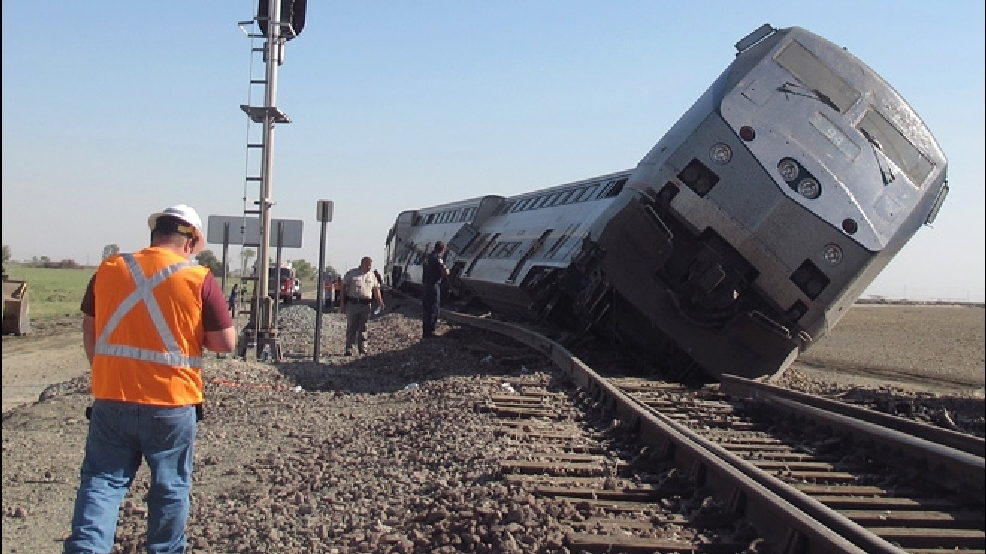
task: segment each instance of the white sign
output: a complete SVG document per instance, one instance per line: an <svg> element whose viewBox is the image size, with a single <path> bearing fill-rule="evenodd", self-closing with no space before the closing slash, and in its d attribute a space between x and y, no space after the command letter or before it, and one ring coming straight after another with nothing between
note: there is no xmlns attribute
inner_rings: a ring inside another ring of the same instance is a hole
<svg viewBox="0 0 986 554"><path fill-rule="evenodd" d="M228 223L228 245L242 245L250 247L259 247L261 241L260 224L259 218L245 218L241 216L226 216L210 215L208 219L207 232L207 244L223 244L224 230ZM269 237L269 246L276 248L278 235L279 224L283 224L282 247L287 248L302 248L303 220L286 220L272 219Z"/></svg>

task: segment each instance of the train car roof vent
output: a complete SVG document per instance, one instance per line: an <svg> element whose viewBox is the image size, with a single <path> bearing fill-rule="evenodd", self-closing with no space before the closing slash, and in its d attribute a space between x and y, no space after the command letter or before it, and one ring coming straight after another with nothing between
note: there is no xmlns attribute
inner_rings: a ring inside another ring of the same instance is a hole
<svg viewBox="0 0 986 554"><path fill-rule="evenodd" d="M769 24L764 24L752 32L735 44L736 49L738 54L745 50L772 34L776 30Z"/></svg>

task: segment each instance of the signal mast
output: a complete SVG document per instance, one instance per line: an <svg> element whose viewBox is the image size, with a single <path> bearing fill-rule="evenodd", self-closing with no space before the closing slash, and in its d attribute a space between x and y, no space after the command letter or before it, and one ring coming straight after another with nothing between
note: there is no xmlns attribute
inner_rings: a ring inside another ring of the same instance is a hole
<svg viewBox="0 0 986 554"><path fill-rule="evenodd" d="M257 283L254 289L254 308L246 331L254 334L257 354L269 351L274 361L280 360L280 350L277 344L277 325L275 320L277 295L272 298L267 294L270 284L270 276L267 267L270 252L273 160L274 126L279 123L290 123L290 119L276 105L278 68L283 62L285 43L299 35L304 26L307 0L259 0L256 16L251 21L239 21L239 27L252 40L264 40L263 47L251 47L251 55L262 52L266 71L263 79L250 78L251 92L254 86L263 87L263 104L256 106L249 102L240 106L252 123L263 125L259 143L248 142L248 151L259 150L261 155L259 175L247 175L244 187L244 218L259 217L260 237L258 246ZM260 184L253 204L257 208L247 208L250 184ZM245 220L241 232L245 234Z"/></svg>

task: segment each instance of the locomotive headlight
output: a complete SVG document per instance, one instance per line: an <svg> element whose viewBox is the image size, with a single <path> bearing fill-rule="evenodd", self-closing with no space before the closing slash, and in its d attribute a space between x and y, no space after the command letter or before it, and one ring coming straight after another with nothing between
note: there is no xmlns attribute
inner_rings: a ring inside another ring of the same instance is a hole
<svg viewBox="0 0 986 554"><path fill-rule="evenodd" d="M824 247L822 254L823 259L829 266L835 266L842 262L843 256L843 251L837 244L829 244Z"/></svg>
<svg viewBox="0 0 986 554"><path fill-rule="evenodd" d="M820 183L815 179L811 177L808 177L798 182L797 187L797 192L808 199L816 199L820 196L821 190Z"/></svg>
<svg viewBox="0 0 986 554"><path fill-rule="evenodd" d="M778 169L783 179L789 183L794 181L800 173L800 167L797 162L790 158L783 158L778 164Z"/></svg>
<svg viewBox="0 0 986 554"><path fill-rule="evenodd" d="M710 159L714 162L721 165L727 164L731 159L732 155L732 151L730 147L723 143L715 143L710 150Z"/></svg>

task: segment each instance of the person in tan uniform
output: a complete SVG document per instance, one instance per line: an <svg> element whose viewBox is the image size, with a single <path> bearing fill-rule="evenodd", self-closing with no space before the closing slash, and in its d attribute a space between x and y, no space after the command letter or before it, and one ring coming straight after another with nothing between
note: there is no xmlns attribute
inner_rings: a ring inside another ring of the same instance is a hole
<svg viewBox="0 0 986 554"><path fill-rule="evenodd" d="M221 354L234 350L236 334L222 289L210 270L189 259L205 247L200 216L187 205L177 205L151 215L147 222L151 231L151 246L135 253L117 254L103 261L89 283L81 305L84 349L90 364L93 403L87 411L89 426L69 537L64 542L64 553L109 553L113 547L119 507L128 491L143 460L152 472L147 495L147 526L146 549L147 553L184 553L187 542L185 528L190 509L194 441L204 399L202 373L204 348Z"/></svg>
<svg viewBox="0 0 986 554"><path fill-rule="evenodd" d="M379 308L384 310L384 304L380 289L380 284L372 269L372 258L367 256L362 258L359 266L348 271L343 278L342 291L340 302L340 311L346 315L347 322L346 338L344 356L352 356L352 347L356 346L360 355L366 355L366 325L372 310L372 305L375 300Z"/></svg>

